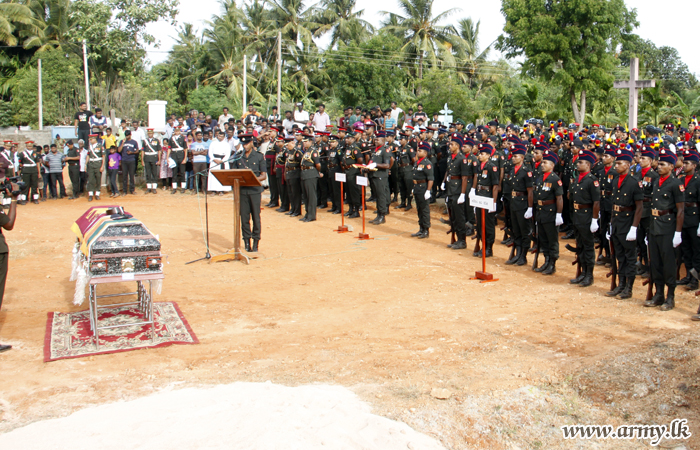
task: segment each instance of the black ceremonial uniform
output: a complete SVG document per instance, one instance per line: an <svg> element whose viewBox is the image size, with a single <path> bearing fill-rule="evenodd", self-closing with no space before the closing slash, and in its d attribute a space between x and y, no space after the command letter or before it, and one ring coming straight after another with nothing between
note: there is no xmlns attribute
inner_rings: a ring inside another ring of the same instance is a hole
<svg viewBox="0 0 700 450"><path fill-rule="evenodd" d="M600 243L608 257L610 254L609 245L606 237L611 221L613 200L612 202L613 186L617 179L617 173L613 166L607 167L601 163L595 174L599 181L601 197L600 201L599 228L599 235ZM599 265L605 261L598 261Z"/></svg>
<svg viewBox="0 0 700 450"><path fill-rule="evenodd" d="M399 169L398 165L400 144L396 140L390 144L388 144L390 153L395 162L391 167L389 174L388 181L389 183L390 195L393 195L392 201L396 201L399 193ZM402 205L403 201L404 197L402 197ZM395 208L400 208L400 205Z"/></svg>
<svg viewBox="0 0 700 450"><path fill-rule="evenodd" d="M331 211L335 213L340 213L343 200L341 197L341 189L340 182L336 181L336 174L342 172L340 164L343 154L344 144L339 142L338 146L334 149L329 147L328 156L328 175L331 188L332 200L332 204Z"/></svg>
<svg viewBox="0 0 700 450"><path fill-rule="evenodd" d="M78 197L80 189L80 163L79 159L77 160L71 160L67 161L68 165L68 171L70 180L72 185L73 197L76 198ZM80 157L78 149L74 145L70 145L66 154L67 158Z"/></svg>
<svg viewBox="0 0 700 450"><path fill-rule="evenodd" d="M569 194L573 209L572 222L577 231L577 247L581 252L579 258L581 262L582 270L583 275L588 269L592 273L595 262L595 252L593 235L590 230L591 223L593 218L593 210L594 202L600 202L600 197L599 182L592 173L588 172L579 182L580 175L576 174L572 177L569 189Z"/></svg>
<svg viewBox="0 0 700 450"><path fill-rule="evenodd" d="M316 165L320 165L320 159L318 151L316 147L312 146L307 149L302 158L301 167L301 185L306 199L304 220L309 221L316 220L317 202L317 186L320 175Z"/></svg>
<svg viewBox="0 0 700 450"><path fill-rule="evenodd" d="M553 263L559 258L559 252L558 231L555 223L557 208L557 197L563 196L563 183L557 174L551 172L549 173L540 175L536 180L533 192L533 197L534 213L537 221L539 242L540 246L539 249L542 254Z"/></svg>
<svg viewBox="0 0 700 450"><path fill-rule="evenodd" d="M636 274L636 241L627 241L626 237L633 224L636 208L635 202L643 200L644 195L638 181L628 173L620 183L619 175L611 185L612 193L611 197L612 207L611 228L612 226L611 238L617 263L617 271L622 283L623 278L627 279L628 283L632 283Z"/></svg>
<svg viewBox="0 0 700 450"><path fill-rule="evenodd" d="M700 237L697 236L697 230L700 223L700 218L698 206L700 202L700 175L694 173L691 178L684 175L679 178L685 189L684 195L685 195L684 219L682 231L682 242L680 246L682 255L682 259L686 268L686 274L693 268L700 274Z"/></svg>
<svg viewBox="0 0 700 450"><path fill-rule="evenodd" d="M525 219L524 215L528 207L528 188L533 188L533 175L529 168L523 163L520 167L514 166L508 174L508 181L512 188L510 207L512 227L515 249L520 257L519 261L523 261L521 265L525 263L526 259L526 254L530 246L530 220Z"/></svg>
<svg viewBox="0 0 700 450"><path fill-rule="evenodd" d="M147 138L143 142L141 151L143 152L143 162L146 179L147 184L157 184L159 179L159 172L157 164L159 157L159 153L162 147L160 141L156 137L152 138Z"/></svg>
<svg viewBox="0 0 700 450"><path fill-rule="evenodd" d="M321 167L319 174L324 175L317 179L318 190L317 191L317 206L320 208L326 208L329 195L331 191L331 187L329 184L329 171L328 166L329 148L330 148L328 143L320 142L315 146L318 153L319 162ZM302 172L302 179L304 174Z"/></svg>
<svg viewBox="0 0 700 450"><path fill-rule="evenodd" d="M388 214L390 197L388 181L388 169L378 169L374 171L371 171L369 175L371 180L374 182L376 199L376 206L379 216L384 216ZM387 145L385 145L371 152L371 162L378 164L390 164L391 160L391 154Z"/></svg>
<svg viewBox="0 0 700 450"><path fill-rule="evenodd" d="M413 183L413 174L415 171L413 164L417 158L412 147L407 144L399 149L396 158L396 164L398 167L398 182L401 195L401 203L399 207L405 206L407 210L410 209L412 203Z"/></svg>
<svg viewBox="0 0 700 450"><path fill-rule="evenodd" d="M21 193L25 202L30 193L32 200L38 202L38 192L39 166L42 160L42 157L36 150L31 153L27 150L19 152L18 160L21 170L22 180L26 185Z"/></svg>
<svg viewBox="0 0 700 450"><path fill-rule="evenodd" d="M260 215L261 207L261 195L264 189L262 186L246 187L240 187L240 211L242 236L244 241L252 238L255 241L259 241L261 237L261 219ZM232 164L234 169L251 169L256 177L267 172L265 156L253 148L247 156L244 152L239 159L235 160ZM253 224L252 233L250 224L251 216Z"/></svg>
<svg viewBox="0 0 700 450"><path fill-rule="evenodd" d="M360 170L352 165L359 164L358 159L362 159L360 148L354 143L345 149L341 159L341 163L346 176L347 197L350 208L348 215L358 214L362 203L361 198L361 189L355 182Z"/></svg>
<svg viewBox="0 0 700 450"><path fill-rule="evenodd" d="M499 186L500 177L499 172L499 168L490 160L484 163L478 161L472 164L472 169L476 179L475 195L479 196L493 198L493 191L495 187ZM496 212L489 213L485 210L485 240L487 248L490 249L495 241L495 236ZM481 210L475 210L477 226L477 240L481 240L481 233L482 229L481 218Z"/></svg>
<svg viewBox="0 0 700 450"><path fill-rule="evenodd" d="M176 165L172 170L173 194L177 188L177 184L179 181L182 191L184 192L186 184L185 173L185 169L186 161L185 156L187 145L185 137L181 135L177 136L173 135L170 139L170 150L169 157L175 161Z"/></svg>
<svg viewBox="0 0 700 450"><path fill-rule="evenodd" d="M418 216L419 226L421 230L427 232L430 227L430 207L429 201L424 198L429 181L434 181L434 166L428 158L424 158L414 163L412 170L412 175L413 193L415 197Z"/></svg>
<svg viewBox="0 0 700 450"><path fill-rule="evenodd" d="M302 158L304 154L297 146L291 151L287 152L287 156L285 170L285 176L290 204L290 208L289 215L293 217L301 215L301 171L300 167Z"/></svg>
<svg viewBox="0 0 700 450"><path fill-rule="evenodd" d="M676 288L676 259L673 244L673 238L677 227L676 218L677 211L676 204L685 202L685 187L680 180L670 175L663 182L658 178L654 180L652 186L651 217L648 240L649 245L651 281L657 286L657 292L663 292L663 284L671 288Z"/></svg>
<svg viewBox="0 0 700 450"><path fill-rule="evenodd" d="M641 256L641 260L647 263L642 265L648 267L649 262L648 257L647 245L644 239L648 236L648 232L651 220L651 210L652 188L653 182L659 178L659 174L650 167L645 169L642 169L636 174L641 184L644 196L642 218L639 225L637 235L637 247Z"/></svg>
<svg viewBox="0 0 700 450"><path fill-rule="evenodd" d="M98 143L88 145L88 151L86 160L87 174L88 174L87 189L89 193L94 191L96 196L100 196L101 178L101 169L103 168L105 153L104 148Z"/></svg>
<svg viewBox="0 0 700 450"><path fill-rule="evenodd" d="M269 143L266 150L265 155L267 169L267 173L270 195L270 202L265 206L270 207L278 207L280 202L279 188L275 174L275 161L278 150L281 145L279 141L276 140Z"/></svg>
<svg viewBox="0 0 700 450"><path fill-rule="evenodd" d="M274 177L277 187L279 196L280 206L276 211L283 212L287 212L290 208L290 202L287 183L285 181L285 165L287 157L287 151L283 144L277 151L274 161Z"/></svg>
<svg viewBox="0 0 700 450"><path fill-rule="evenodd" d="M470 170L467 158L464 154L459 151L455 154L449 154L447 157L446 188L448 201L448 205L452 213L451 222L451 226L457 236L458 242L465 242L467 232L466 225L466 220L464 207L458 201L461 194L465 194L465 202L468 191Z"/></svg>

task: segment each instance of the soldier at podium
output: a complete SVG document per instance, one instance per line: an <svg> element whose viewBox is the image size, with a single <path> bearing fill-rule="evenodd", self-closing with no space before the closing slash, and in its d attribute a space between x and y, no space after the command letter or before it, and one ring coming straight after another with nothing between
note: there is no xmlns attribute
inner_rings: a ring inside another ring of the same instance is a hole
<svg viewBox="0 0 700 450"><path fill-rule="evenodd" d="M261 235L261 220L260 216L261 200L261 195L264 188L261 186L248 187L244 186L240 188L240 205L241 227L242 235L246 251L251 252L258 252L258 245ZM239 141L243 146L244 153L240 158L232 162L232 169L250 169L261 183L267 176L266 161L264 155L255 150L254 145L254 138L252 134L243 134L238 136ZM251 233L250 221L252 215L253 228ZM252 237L253 243L251 248L251 239Z"/></svg>

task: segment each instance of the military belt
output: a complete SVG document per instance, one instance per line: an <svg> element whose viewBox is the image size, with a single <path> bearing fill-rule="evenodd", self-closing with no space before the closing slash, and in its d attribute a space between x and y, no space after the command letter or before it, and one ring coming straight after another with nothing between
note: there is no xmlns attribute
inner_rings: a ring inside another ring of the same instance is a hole
<svg viewBox="0 0 700 450"><path fill-rule="evenodd" d="M527 196L528 193L527 192L513 191L512 193L512 197L523 197Z"/></svg>
<svg viewBox="0 0 700 450"><path fill-rule="evenodd" d="M669 210L661 210L653 209L651 210L652 216L654 216L659 217L667 215L671 213L673 211Z"/></svg>
<svg viewBox="0 0 700 450"><path fill-rule="evenodd" d="M610 190L605 190L601 192L604 194L602 195L607 196L612 196L612 191Z"/></svg>
<svg viewBox="0 0 700 450"><path fill-rule="evenodd" d="M492 186L486 186L478 185L476 188L477 191L490 191L492 190Z"/></svg>
<svg viewBox="0 0 700 450"><path fill-rule="evenodd" d="M423 184L427 183L427 180L413 180L414 184Z"/></svg>
<svg viewBox="0 0 700 450"><path fill-rule="evenodd" d="M450 176L450 180L460 180L463 178L460 176Z"/></svg>
<svg viewBox="0 0 700 450"><path fill-rule="evenodd" d="M613 205L613 210L616 212L630 212L635 210L636 208L636 206L629 206Z"/></svg>
<svg viewBox="0 0 700 450"><path fill-rule="evenodd" d="M643 202L651 202L651 198L649 197L645 197L643 200Z"/></svg>
<svg viewBox="0 0 700 450"><path fill-rule="evenodd" d="M574 210L588 209L592 208L593 205L591 204L586 204L574 203Z"/></svg>
<svg viewBox="0 0 700 450"><path fill-rule="evenodd" d="M538 206L548 206L556 203L556 200L538 200L537 202Z"/></svg>
<svg viewBox="0 0 700 450"><path fill-rule="evenodd" d="M698 205L698 203L694 202L685 202L685 207L690 208L699 206Z"/></svg>
<svg viewBox="0 0 700 450"><path fill-rule="evenodd" d="M405 167L409 165L408 163L403 163L405 164L399 164L399 168L401 168Z"/></svg>

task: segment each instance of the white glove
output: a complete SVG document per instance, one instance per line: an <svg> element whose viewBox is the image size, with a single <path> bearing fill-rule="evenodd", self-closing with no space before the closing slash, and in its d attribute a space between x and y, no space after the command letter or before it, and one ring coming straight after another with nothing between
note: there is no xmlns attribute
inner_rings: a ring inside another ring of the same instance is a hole
<svg viewBox="0 0 700 450"><path fill-rule="evenodd" d="M476 196L476 190L473 188L471 188L469 193L469 197L472 197ZM700 226L699 228L699 234L700 232Z"/></svg>
<svg viewBox="0 0 700 450"><path fill-rule="evenodd" d="M627 241L636 241L637 235L637 227L632 226L629 231L626 238Z"/></svg>
<svg viewBox="0 0 700 450"><path fill-rule="evenodd" d="M697 235L700 236L700 226L699 226L697 231ZM700 145L699 143L698 145Z"/></svg>
<svg viewBox="0 0 700 450"><path fill-rule="evenodd" d="M561 213L556 213L555 224L555 226L559 226L563 225L564 222Z"/></svg>
<svg viewBox="0 0 700 450"><path fill-rule="evenodd" d="M599 230L598 219L592 219L592 221L590 226L590 230L593 234L594 233Z"/></svg>
<svg viewBox="0 0 700 450"><path fill-rule="evenodd" d="M532 207L528 207L524 215L524 218L527 219L531 219L533 214L532 213Z"/></svg>
<svg viewBox="0 0 700 450"><path fill-rule="evenodd" d="M496 202L493 202L491 206L488 211L490 213L496 212L497 207Z"/></svg>
<svg viewBox="0 0 700 450"><path fill-rule="evenodd" d="M441 187L440 185L442 191L445 191L446 190L445 185L444 181L443 183L442 181Z"/></svg>
<svg viewBox="0 0 700 450"><path fill-rule="evenodd" d="M426 190L425 195L424 193L424 198L425 200L429 200L431 198L431 194L430 191Z"/></svg>
<svg viewBox="0 0 700 450"><path fill-rule="evenodd" d="M377 167L375 166L377 166L375 162L371 162L367 167L369 169L373 169Z"/></svg>
<svg viewBox="0 0 700 450"><path fill-rule="evenodd" d="M644 242L646 243L644 244L648 246L648 237L645 237Z"/></svg>
<svg viewBox="0 0 700 450"><path fill-rule="evenodd" d="M674 233L673 242L673 247L675 248L679 246L681 244L682 240L681 236L681 232L676 232Z"/></svg>
<svg viewBox="0 0 700 450"><path fill-rule="evenodd" d="M612 240L611 239L611 237L610 230L607 230L605 236L608 241Z"/></svg>
<svg viewBox="0 0 700 450"><path fill-rule="evenodd" d="M465 198L466 198L464 193L461 193L459 197L457 203L459 204L463 204L465 202Z"/></svg>

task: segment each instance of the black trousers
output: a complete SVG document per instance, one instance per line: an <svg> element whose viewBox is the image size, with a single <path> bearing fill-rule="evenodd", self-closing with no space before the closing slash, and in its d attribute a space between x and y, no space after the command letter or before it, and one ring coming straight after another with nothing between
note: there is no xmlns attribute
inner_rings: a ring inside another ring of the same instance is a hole
<svg viewBox="0 0 700 450"><path fill-rule="evenodd" d="M543 255L548 256L552 259L559 259L559 244L557 227L555 226L555 222L548 222L546 223L538 222L538 232L540 251Z"/></svg>
<svg viewBox="0 0 700 450"><path fill-rule="evenodd" d="M261 206L261 193L247 192L242 189L240 193L240 208L242 239L250 239L259 240L261 236L261 218L260 214ZM253 222L252 233L250 224L251 216Z"/></svg>
<svg viewBox="0 0 700 450"><path fill-rule="evenodd" d="M172 183L176 183L176 187L180 187L182 185L179 183L184 183L186 174L186 165L176 160L177 164L172 170Z"/></svg>
<svg viewBox="0 0 700 450"><path fill-rule="evenodd" d="M47 172L41 172L41 175L43 183L43 187L42 192L43 198L48 198L49 194L53 198L57 197L56 193L55 184L52 184L50 174Z"/></svg>
<svg viewBox="0 0 700 450"><path fill-rule="evenodd" d="M482 210L481 208L475 208L476 222L477 238L480 242L482 238L481 230L482 232L482 211L484 211L485 221L485 237L486 245L492 245L495 241L496 212L490 213L486 210Z"/></svg>
<svg viewBox="0 0 700 450"><path fill-rule="evenodd" d="M294 214L301 214L301 202L302 198L301 187L301 180L298 174L295 178L286 178L288 189L288 196L289 194L291 212Z"/></svg>
<svg viewBox="0 0 700 450"><path fill-rule="evenodd" d="M409 165L408 167L399 168L398 177L398 183L401 196L401 203L411 204L414 189L413 182L413 176L412 169Z"/></svg>
<svg viewBox="0 0 700 450"><path fill-rule="evenodd" d="M449 195L448 200L448 206L452 214L451 219L451 227L455 232L459 240L465 240L467 232L466 227L466 222L463 205L457 203L460 195L459 193L454 195Z"/></svg>
<svg viewBox="0 0 700 450"><path fill-rule="evenodd" d="M530 241L528 237L530 232L530 228L531 220L523 218L526 210L514 210L513 205L516 203L511 200L510 217L511 215L512 229L515 247L523 247L527 246L528 250L530 246Z"/></svg>
<svg viewBox="0 0 700 450"><path fill-rule="evenodd" d="M599 227L598 231L599 235L600 243L605 254L609 255L610 251L609 244L606 235L610 229L610 225L612 216L612 210L608 211L601 208L599 216L600 216Z"/></svg>
<svg viewBox="0 0 700 450"><path fill-rule="evenodd" d="M122 161L122 188L125 193L131 192L132 194L135 190L135 177L136 161Z"/></svg>
<svg viewBox="0 0 700 450"><path fill-rule="evenodd" d="M316 219L317 205L317 188L318 178L310 178L301 181L301 185L305 196L305 217L310 220Z"/></svg>
<svg viewBox="0 0 700 450"><path fill-rule="evenodd" d="M78 140L83 140L85 147L87 148L89 144L89 139L90 129L86 129L88 130L78 130Z"/></svg>
<svg viewBox="0 0 700 450"><path fill-rule="evenodd" d="M9 260L9 251L4 253L0 253L0 308L1 308L3 300L6 282L8 270Z"/></svg>
<svg viewBox="0 0 700 450"><path fill-rule="evenodd" d="M580 260L582 264L591 267L593 267L595 263L595 247L593 235L590 230L590 223L574 225L578 233L576 239L578 249L583 249L580 255Z"/></svg>
<svg viewBox="0 0 700 450"><path fill-rule="evenodd" d="M27 200L32 200L34 195L39 195L38 186L38 180L39 174L35 172L22 172L22 181L26 184L25 188L21 192L21 194L27 196Z"/></svg>
<svg viewBox="0 0 700 450"><path fill-rule="evenodd" d="M347 194L348 201L350 206L357 210L361 207L362 202L361 195L361 186L357 185L356 178L358 174L357 169L350 169L346 171L346 183L345 187Z"/></svg>
<svg viewBox="0 0 700 450"><path fill-rule="evenodd" d="M648 253L647 246L645 242L645 237L647 237L650 225L651 217L646 217L641 219L638 227L637 234L637 247L640 257L639 259L644 262L647 267L649 264L648 257Z"/></svg>
<svg viewBox="0 0 700 450"><path fill-rule="evenodd" d="M376 198L376 207L379 215L386 215L388 211L390 199L390 192L389 188L388 177L386 173L378 176L374 175L371 179L374 184L374 191Z"/></svg>
<svg viewBox="0 0 700 450"><path fill-rule="evenodd" d="M278 191L280 200L280 205L282 209L289 210L289 205L290 203L288 193L288 186L285 182L284 184L283 181L284 168L276 168L276 183L278 187Z"/></svg>
<svg viewBox="0 0 700 450"><path fill-rule="evenodd" d="M627 241L626 238L628 230L624 233L616 233L611 235L611 239L615 258L617 261L617 272L620 277L634 277L636 274L636 268L635 266L637 258L636 252L637 248L636 241Z"/></svg>
<svg viewBox="0 0 700 450"><path fill-rule="evenodd" d="M328 178L328 174L327 170L321 172L324 176L317 179L317 205L322 206L327 205L330 189L329 191Z"/></svg>
<svg viewBox="0 0 700 450"><path fill-rule="evenodd" d="M700 273L700 237L697 236L697 227L682 228L682 241L680 247L682 254L682 259L685 265L687 273L693 268Z"/></svg>
<svg viewBox="0 0 700 450"><path fill-rule="evenodd" d="M341 172L339 167L335 167L329 170L329 180L331 184L332 202L332 210L340 211L342 203L342 199L340 193L341 187L341 183L335 180L336 174Z"/></svg>
<svg viewBox="0 0 700 450"><path fill-rule="evenodd" d="M145 160L144 165L144 170L147 183L152 184L158 182L159 173L159 169L156 161L150 162Z"/></svg>
<svg viewBox="0 0 700 450"><path fill-rule="evenodd" d="M402 169L398 167L398 163L395 161L389 172L388 181L389 183L390 195L398 195L400 191L400 172Z"/></svg>
<svg viewBox="0 0 700 450"><path fill-rule="evenodd" d="M268 180L270 195L270 203L274 206L279 206L280 196L279 187L277 183L276 176L272 174L271 169L268 169Z"/></svg>
<svg viewBox="0 0 700 450"><path fill-rule="evenodd" d="M425 200L424 196L427 189L427 182L413 185L413 193L415 197L417 210L419 227L424 230L428 230L431 226L430 217L430 205L428 200ZM466 228L465 230L465 236L466 234Z"/></svg>
<svg viewBox="0 0 700 450"><path fill-rule="evenodd" d="M61 198L66 196L66 192L63 180L63 172L57 172L55 173L50 173L50 181L52 190L55 197L56 195L56 183L58 183L59 191Z"/></svg>
<svg viewBox="0 0 700 450"><path fill-rule="evenodd" d="M81 171L80 174L80 189L79 193L81 193L81 194L86 191L87 187L88 177L87 168L86 171Z"/></svg>
<svg viewBox="0 0 700 450"><path fill-rule="evenodd" d="M70 180L72 185L72 189L73 197L78 197L80 190L80 173L78 164L69 165L68 171Z"/></svg>
<svg viewBox="0 0 700 450"><path fill-rule="evenodd" d="M502 196L502 201L504 209L504 218L505 226L512 234L513 226L512 215L510 206L512 202L512 193L504 193Z"/></svg>
<svg viewBox="0 0 700 450"><path fill-rule="evenodd" d="M673 246L673 234L665 235L657 235L649 234L648 238L650 258L650 269L651 281L655 284L664 284L668 286L675 286L677 271L675 250Z"/></svg>

